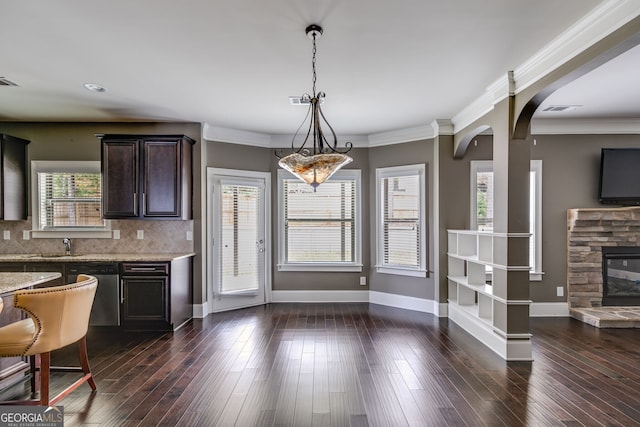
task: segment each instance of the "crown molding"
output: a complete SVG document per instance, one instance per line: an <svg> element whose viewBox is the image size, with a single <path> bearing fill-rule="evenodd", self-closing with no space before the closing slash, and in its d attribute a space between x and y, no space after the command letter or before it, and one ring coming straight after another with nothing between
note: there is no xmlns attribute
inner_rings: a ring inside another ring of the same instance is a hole
<svg viewBox="0 0 640 427"><path fill-rule="evenodd" d="M459 131L489 112L495 104L511 93L516 94L530 86L557 68L636 17L640 14L640 3L636 0L609 0L604 2L590 12L553 40L524 63L514 69L511 79L507 73L507 80L503 76L488 86L486 91L452 118L455 132Z"/></svg>
<svg viewBox="0 0 640 427"><path fill-rule="evenodd" d="M613 118L609 119L537 119L533 118L531 125L531 135L549 135L590 134L612 134L640 134L640 120L636 119L617 119Z"/></svg>
<svg viewBox="0 0 640 427"><path fill-rule="evenodd" d="M454 135L454 127L452 121L447 119L437 119L432 121L431 125L433 132L435 136L442 135Z"/></svg>
<svg viewBox="0 0 640 427"><path fill-rule="evenodd" d="M477 98L458 113L452 117L451 121L453 125L455 133L469 125L479 118L489 113L494 108L495 98L490 92L487 91Z"/></svg>
<svg viewBox="0 0 640 427"><path fill-rule="evenodd" d="M269 148L271 147L271 135L260 133L209 125L208 123L204 123L202 134L203 138L210 141L216 141L228 143L247 145Z"/></svg>
<svg viewBox="0 0 640 427"><path fill-rule="evenodd" d="M368 135L368 147L374 147L409 142L433 138L435 137L434 128L430 125L423 125L425 126L420 126L372 134Z"/></svg>
<svg viewBox="0 0 640 427"><path fill-rule="evenodd" d="M487 87L486 91L492 96L494 105L510 96L515 94L516 83L514 77L514 71L508 71L505 75Z"/></svg>
<svg viewBox="0 0 640 427"><path fill-rule="evenodd" d="M579 135L628 134L633 135L640 134L640 121L636 118L580 119L534 119L531 125L531 135L567 135L574 134ZM392 131L366 136L362 135L340 136L338 140L352 143L354 148L366 148L383 146L434 138L439 135L454 135L456 129L461 129L461 122L465 117L459 114L450 121L445 119L434 120L430 125ZM287 148L291 146L292 135L268 135L232 129L211 126L205 123L203 127L203 136L205 140L270 148ZM492 97L487 93L482 102L478 102L476 112L482 111L482 107L488 109L484 114L494 107L492 103L487 100Z"/></svg>
<svg viewBox="0 0 640 427"><path fill-rule="evenodd" d="M576 56L600 40L617 30L640 14L640 3L636 0L608 0L599 5L581 19L575 23L533 56L514 70L516 85L515 92L519 93Z"/></svg>
<svg viewBox="0 0 640 427"><path fill-rule="evenodd" d="M347 142L350 142L354 148L365 148L369 146L367 136L363 135L338 135L338 148L343 148ZM271 135L271 141L270 148L290 148L292 144L293 134L279 134L277 135ZM298 136L298 140L296 140L296 147L300 147L300 136Z"/></svg>

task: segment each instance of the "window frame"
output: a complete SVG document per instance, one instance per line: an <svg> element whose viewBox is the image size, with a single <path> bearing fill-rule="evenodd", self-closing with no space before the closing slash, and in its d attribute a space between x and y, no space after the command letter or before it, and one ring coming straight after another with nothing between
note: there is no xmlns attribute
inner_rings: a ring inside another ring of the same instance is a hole
<svg viewBox="0 0 640 427"><path fill-rule="evenodd" d="M535 192L532 199L535 203L534 240L534 250L535 254L534 261L534 265L529 275L531 281L541 281L544 274L542 267L542 160L530 160L530 172L534 172ZM477 230L477 218L475 213L477 212L477 199L476 195L477 179L478 172L493 172L493 160L472 160L470 163L470 197L471 201L470 220L471 230ZM491 278L491 271L487 273L489 281Z"/></svg>
<svg viewBox="0 0 640 427"><path fill-rule="evenodd" d="M376 272L380 273L423 278L427 276L428 269L427 262L427 227L426 218L427 214L426 207L426 164L413 164L408 165L378 168L376 170L376 228L377 232L376 245ZM416 174L419 179L420 212L418 221L420 226L419 247L420 254L418 262L420 264L414 268L403 266L392 265L384 263L384 255L385 243L383 218L384 220L382 193L383 189L382 184L382 180L388 178L407 176L415 176Z"/></svg>
<svg viewBox="0 0 640 427"><path fill-rule="evenodd" d="M283 169L278 169L278 241L279 246L278 255L278 271L338 272L361 272L363 267L362 262L362 213L361 205L362 196L361 171L358 169L344 169L336 171L329 180L353 180L355 184L354 229L354 244L353 248L354 258L352 262L289 262L287 259L287 250L285 226L285 214L284 209L285 203L284 196L284 181L289 179L298 180L294 175Z"/></svg>
<svg viewBox="0 0 640 427"><path fill-rule="evenodd" d="M40 195L38 177L38 173L51 172L94 173L101 173L101 166L100 161L31 161L31 200L32 222L31 238L61 238L65 237L74 238L112 238L111 225L111 221L104 220L104 227L58 227L54 229L40 229L40 211L38 207L40 203Z"/></svg>

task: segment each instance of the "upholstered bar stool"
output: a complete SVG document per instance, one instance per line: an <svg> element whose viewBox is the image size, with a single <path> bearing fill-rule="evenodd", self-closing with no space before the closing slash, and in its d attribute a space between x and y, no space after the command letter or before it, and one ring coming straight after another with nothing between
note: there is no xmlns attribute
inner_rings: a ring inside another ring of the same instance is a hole
<svg viewBox="0 0 640 427"><path fill-rule="evenodd" d="M5 401L0 404L16 404L53 405L85 382L89 384L93 391L97 389L89 366L86 343L86 337L91 309L97 287L97 279L93 276L79 275L76 283L60 286L37 289L22 290L14 292L14 306L28 313L28 318L0 328L0 357L29 356L31 369L31 384L32 398L39 387L40 398L23 401ZM51 367L51 352L74 343L78 344L80 367ZM83 376L54 397L49 397L50 371L81 372Z"/></svg>

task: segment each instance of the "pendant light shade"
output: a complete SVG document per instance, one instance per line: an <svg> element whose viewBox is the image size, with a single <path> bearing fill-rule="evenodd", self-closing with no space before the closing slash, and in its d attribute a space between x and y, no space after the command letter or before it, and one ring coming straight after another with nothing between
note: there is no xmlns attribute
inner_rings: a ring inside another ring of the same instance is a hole
<svg viewBox="0 0 640 427"><path fill-rule="evenodd" d="M336 153L326 153L307 156L297 153L293 153L279 160L280 166L308 184L315 188L326 181L338 170L345 165L351 162L352 158L344 154Z"/></svg>

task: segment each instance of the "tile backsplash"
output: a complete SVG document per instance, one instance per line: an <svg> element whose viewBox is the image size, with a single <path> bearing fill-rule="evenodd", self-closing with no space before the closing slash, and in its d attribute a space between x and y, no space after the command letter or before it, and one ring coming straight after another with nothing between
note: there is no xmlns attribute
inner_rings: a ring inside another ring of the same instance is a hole
<svg viewBox="0 0 640 427"><path fill-rule="evenodd" d="M187 240L188 234L193 234L193 221L131 220L111 220L111 230L119 230L120 239L112 239L72 238L72 253L77 254L124 253L177 253L194 252L193 240ZM61 238L42 238L23 240L23 231L32 229L32 223L30 219L25 221L0 221L0 254L63 254L65 249ZM137 239L138 230L143 230L144 239ZM5 239L8 231L9 239Z"/></svg>

